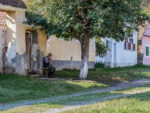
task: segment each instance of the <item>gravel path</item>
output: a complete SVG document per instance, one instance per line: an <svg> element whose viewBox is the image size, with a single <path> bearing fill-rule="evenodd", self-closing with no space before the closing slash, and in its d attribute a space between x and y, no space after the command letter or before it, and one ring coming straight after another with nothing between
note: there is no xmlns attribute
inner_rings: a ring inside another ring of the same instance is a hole
<svg viewBox="0 0 150 113"><path fill-rule="evenodd" d="M122 89L130 87L142 86L143 85L150 83L150 79L143 79L139 80L132 82L121 83L116 85L117 86L108 87L110 88L101 89L93 90L85 92L77 93L69 95L63 96L54 97L50 98L39 99L35 100L31 100L21 101L17 103L7 104L0 104L0 110L6 110L14 108L23 106L27 105L31 105L41 103L43 103L56 100L63 99L71 97L81 96L84 95L97 93L108 92ZM68 110L70 108L69 106ZM107 98L109 98L108 96Z"/></svg>
<svg viewBox="0 0 150 113"><path fill-rule="evenodd" d="M71 105L67 106L66 106L63 108L61 108L51 109L43 113L57 113L65 111L71 110L82 107L92 104L100 103L100 102L109 100L113 99L117 99L118 98L130 96L130 95L144 93L150 91L150 88L147 88L143 90L140 90L132 92L126 94L122 94L111 96L106 97L92 101L88 102L90 101L86 102L88 101L78 102L77 102Z"/></svg>

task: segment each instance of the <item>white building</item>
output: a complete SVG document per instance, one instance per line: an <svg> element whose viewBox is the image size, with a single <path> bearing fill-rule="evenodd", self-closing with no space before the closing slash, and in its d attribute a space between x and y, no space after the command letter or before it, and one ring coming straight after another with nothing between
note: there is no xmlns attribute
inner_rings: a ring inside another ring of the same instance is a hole
<svg viewBox="0 0 150 113"><path fill-rule="evenodd" d="M119 67L132 66L137 64L137 40L138 38L137 34L139 33L135 32L134 31L132 38L128 38L124 41L117 42L113 39L105 39L103 40L106 45L106 42L109 48L108 52L107 50L107 55L103 58L102 58L98 56L96 58L96 62L101 62L105 63L106 66L113 67Z"/></svg>

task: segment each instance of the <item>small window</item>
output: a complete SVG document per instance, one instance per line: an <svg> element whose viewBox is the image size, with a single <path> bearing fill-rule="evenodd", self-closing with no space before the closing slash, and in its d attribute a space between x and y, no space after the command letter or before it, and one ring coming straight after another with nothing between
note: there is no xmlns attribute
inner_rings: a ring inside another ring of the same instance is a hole
<svg viewBox="0 0 150 113"><path fill-rule="evenodd" d="M131 43L128 43L128 50L131 50Z"/></svg>
<svg viewBox="0 0 150 113"><path fill-rule="evenodd" d="M146 46L146 56L149 56L149 46Z"/></svg>
<svg viewBox="0 0 150 113"><path fill-rule="evenodd" d="M135 51L136 47L135 43L134 45L133 43L133 51Z"/></svg>
<svg viewBox="0 0 150 113"><path fill-rule="evenodd" d="M109 42L110 41L106 40L106 45L107 49L109 46Z"/></svg>
<svg viewBox="0 0 150 113"><path fill-rule="evenodd" d="M127 38L125 39L124 48L125 50L134 51L136 50L136 46L133 39L131 38Z"/></svg>
<svg viewBox="0 0 150 113"><path fill-rule="evenodd" d="M133 39L130 39L130 43L133 43Z"/></svg>
<svg viewBox="0 0 150 113"><path fill-rule="evenodd" d="M126 51L126 42L124 42L124 48Z"/></svg>

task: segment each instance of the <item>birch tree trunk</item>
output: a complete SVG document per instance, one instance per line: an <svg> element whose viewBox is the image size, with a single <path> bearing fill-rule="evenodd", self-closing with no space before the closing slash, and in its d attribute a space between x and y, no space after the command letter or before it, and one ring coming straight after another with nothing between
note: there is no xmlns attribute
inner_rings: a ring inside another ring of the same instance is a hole
<svg viewBox="0 0 150 113"><path fill-rule="evenodd" d="M91 39L85 38L84 38L81 43L81 62L80 73L79 77L80 79L85 80L87 77L88 71L88 67L89 53L89 40Z"/></svg>

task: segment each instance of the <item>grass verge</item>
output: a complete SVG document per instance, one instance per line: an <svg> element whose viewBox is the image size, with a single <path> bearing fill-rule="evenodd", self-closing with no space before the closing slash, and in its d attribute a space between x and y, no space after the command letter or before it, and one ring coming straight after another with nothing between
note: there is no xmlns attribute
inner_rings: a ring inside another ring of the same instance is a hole
<svg viewBox="0 0 150 113"><path fill-rule="evenodd" d="M36 99L48 97L51 97L63 95L67 95L78 92L87 91L93 89L102 88L107 87L107 85L93 81L80 81L62 80L53 81L51 80L43 80L36 78L27 77L14 75L2 75L1 73L0 78L0 102L1 104L6 103L19 101L21 100Z"/></svg>
<svg viewBox="0 0 150 113"><path fill-rule="evenodd" d="M107 101L100 103L95 104L86 106L85 107L81 107L81 108L68 111L62 112L63 113L149 113L150 109L150 97L149 99L150 95L150 92L145 92L147 93L138 94L130 96L126 98L115 99L113 100Z"/></svg>
<svg viewBox="0 0 150 113"><path fill-rule="evenodd" d="M52 97L56 96L67 95L74 93L92 90L90 89L104 88L117 83L127 81L131 81L143 78L150 78L150 67L148 66L132 66L134 67L116 68L110 69L112 68L93 69L89 70L88 79L90 79L85 81L73 80L77 78L78 78L79 72L78 70L68 70L58 71L56 72L56 76L61 78L65 78L65 80L42 80L38 78L33 78L25 76L10 75L4 75L0 74L0 102L1 104L6 103L20 101L20 100L37 99L48 97Z"/></svg>
<svg viewBox="0 0 150 113"><path fill-rule="evenodd" d="M51 109L52 108L63 108L65 106L78 104L77 103L85 103L101 99L105 97L116 95L123 94L123 93L126 94L128 92L133 92L138 90L142 90L147 88L150 86L148 85L144 87L138 87L134 88L132 87L127 89L123 89L115 92L110 92L98 93L86 95L81 96L73 97L62 99L57 100L48 102L49 103L42 103L37 105L25 106L12 109L1 112L0 113L23 113L27 112L31 113L38 112L45 112ZM115 103L115 106L117 103L120 104L119 102L123 102L119 100L121 99L115 99L113 100L112 100L96 104L91 105L86 107L82 107L79 109L74 110L70 111L67 111L67 113L73 112L74 113L87 113L89 109L90 113L99 113L99 111L102 109L97 107L103 106L109 102L110 102L111 105L109 107ZM129 101L128 102L125 102L126 104L130 101L134 102L135 102L135 100L133 101L133 98L132 100L127 100L125 97L124 101ZM137 95L134 95L134 96L130 96L128 97L129 99L135 96L136 96L137 98ZM145 95L142 94L144 97L146 94L147 99L148 97L147 93L143 94ZM138 96L140 95L140 99L142 97L140 93ZM104 112L104 113L108 113L110 112L108 109L108 112ZM117 113L117 111L113 111L116 113ZM121 105L120 107L122 107L122 103ZM117 105L116 107L118 107ZM115 107L114 109L116 109ZM119 108L121 109L123 108ZM129 109L131 109L130 107ZM96 112L95 111L96 108ZM102 111L101 113L103 113Z"/></svg>
<svg viewBox="0 0 150 113"><path fill-rule="evenodd" d="M42 113L47 111L47 109L51 109L54 108L52 109L59 108L63 108L63 106L59 105L53 105L43 104L39 104L37 105L25 106L12 109L3 111L0 111L0 113Z"/></svg>
<svg viewBox="0 0 150 113"><path fill-rule="evenodd" d="M114 84L126 81L131 81L143 78L150 78L150 66L136 65L137 66L129 67L125 67L121 68L123 67L115 68L104 68L90 69L88 75L88 80L91 80L107 84L108 85L116 85ZM56 76L59 77L71 79L78 79L79 71L80 70L64 70L62 71L58 71L56 72Z"/></svg>

